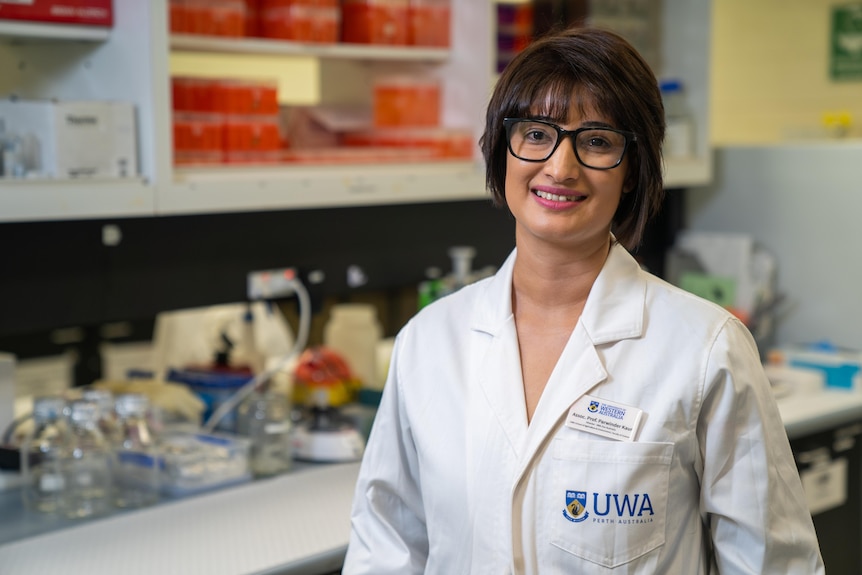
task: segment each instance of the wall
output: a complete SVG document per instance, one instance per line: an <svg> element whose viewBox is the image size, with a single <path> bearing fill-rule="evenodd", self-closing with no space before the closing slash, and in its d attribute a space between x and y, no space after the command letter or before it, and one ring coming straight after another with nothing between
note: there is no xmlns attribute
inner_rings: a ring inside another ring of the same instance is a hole
<svg viewBox="0 0 862 575"><path fill-rule="evenodd" d="M712 2L713 37L711 59L711 140L716 145L735 144L772 143L820 132L822 114L827 111L847 110L853 114L855 135L862 138L862 82L833 83L829 77L829 38L832 6L852 4L846 0L717 0Z"/></svg>
<svg viewBox="0 0 862 575"><path fill-rule="evenodd" d="M717 0L712 3L713 29L711 49L710 91L711 141L716 148L713 184L687 192L686 223L693 230L747 232L777 256L779 270L778 286L789 297L777 326L777 343L809 342L823 339L862 350L862 303L857 286L862 285L862 268L855 238L862 211L859 183L862 179L862 81L836 83L829 80L830 33L832 6L851 4L843 0ZM856 119L855 138L839 142L824 139L821 124L824 110L850 110Z"/></svg>
<svg viewBox="0 0 862 575"><path fill-rule="evenodd" d="M789 146L747 146L722 148L716 154L714 185L707 188L688 190L687 220L689 229L747 233L773 253L778 259L778 286L788 297L777 332L778 343L801 343L826 339L840 345L862 350L862 253L859 249L859 231L862 226L862 145L816 144Z"/></svg>

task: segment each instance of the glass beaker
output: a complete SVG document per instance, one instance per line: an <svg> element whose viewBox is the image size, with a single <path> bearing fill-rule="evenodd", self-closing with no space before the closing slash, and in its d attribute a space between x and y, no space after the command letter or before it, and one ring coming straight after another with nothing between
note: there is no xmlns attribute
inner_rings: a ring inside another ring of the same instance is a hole
<svg viewBox="0 0 862 575"><path fill-rule="evenodd" d="M119 507L140 507L151 504L157 501L159 494L160 469L156 442L148 423L149 400L144 394L122 394L115 399L115 408L117 416L117 440L114 446L113 474L115 497L114 502Z"/></svg>
<svg viewBox="0 0 862 575"><path fill-rule="evenodd" d="M110 445L99 428L99 404L84 400L76 400L69 405L69 417L72 440L72 448L65 462L66 499L65 504L65 514L72 518L83 518L105 513L110 509L112 485L111 462L112 454Z"/></svg>

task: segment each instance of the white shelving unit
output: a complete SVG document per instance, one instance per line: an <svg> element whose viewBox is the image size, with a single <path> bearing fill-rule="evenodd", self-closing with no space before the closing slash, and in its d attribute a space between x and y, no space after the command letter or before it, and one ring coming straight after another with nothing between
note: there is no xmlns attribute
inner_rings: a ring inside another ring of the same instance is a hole
<svg viewBox="0 0 862 575"><path fill-rule="evenodd" d="M483 168L478 152L472 161L400 164L198 169L175 169L172 163L170 81L170 56L172 52L232 54L251 59L269 55L309 57L319 61L321 101L369 98L374 74L423 66L441 79L443 90L443 125L470 128L478 141L493 77L493 0L452 0L452 43L450 49L291 43L258 39L219 39L168 34L168 0L114 0L114 27L110 30L0 22L0 96L15 94L25 98L112 99L134 102L138 116L140 177L132 180L0 182L0 222L165 215L458 200L486 197ZM707 127L708 96L709 2L690 3L685 0L663 0L663 60L666 73L685 79L697 129L697 158L668 163L666 178L668 188L708 184L712 172Z"/></svg>

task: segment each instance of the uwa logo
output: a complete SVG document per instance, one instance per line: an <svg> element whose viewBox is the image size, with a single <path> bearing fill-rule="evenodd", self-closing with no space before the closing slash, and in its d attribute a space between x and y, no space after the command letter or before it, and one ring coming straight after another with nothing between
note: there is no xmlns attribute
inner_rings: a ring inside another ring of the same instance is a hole
<svg viewBox="0 0 862 575"><path fill-rule="evenodd" d="M590 514L587 509L590 502L592 512L597 517L607 517L619 519L627 519L649 517L655 515L651 499L648 493L621 494L613 493L588 493L584 491L566 490L566 503L562 514L570 521L577 522L584 521Z"/></svg>

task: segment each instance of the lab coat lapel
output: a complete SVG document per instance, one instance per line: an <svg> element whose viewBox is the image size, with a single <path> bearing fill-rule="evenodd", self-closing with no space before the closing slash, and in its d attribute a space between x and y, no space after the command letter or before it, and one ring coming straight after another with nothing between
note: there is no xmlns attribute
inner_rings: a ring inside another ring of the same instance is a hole
<svg viewBox="0 0 862 575"><path fill-rule="evenodd" d="M556 429L574 402L608 377L608 370L614 366L606 366L596 347L623 339L640 336L643 328L646 284L639 266L632 256L620 245L614 245L605 263L591 290L580 319L574 330L549 379L538 404L529 428L522 460L522 469L526 469L532 456L540 447L550 433Z"/></svg>
<svg viewBox="0 0 862 575"><path fill-rule="evenodd" d="M500 270L486 287L484 296L474 312L471 324L474 330L488 335L492 338L480 360L479 383L488 404L503 428L514 451L521 460L524 469L546 438L558 425L574 402L608 377L608 371L596 347L623 339L640 336L643 330L646 283L638 264L622 246L614 245L602 270L592 288L581 317L548 381L528 430L518 341L511 306L511 282L516 250L512 252Z"/></svg>
<svg viewBox="0 0 862 575"><path fill-rule="evenodd" d="M594 347L579 322L572 334L547 383L534 413L529 429L525 454L535 454L549 433L558 427L560 418L566 415L570 406L581 396L607 378L607 372ZM521 460L524 466L529 464L529 456Z"/></svg>
<svg viewBox="0 0 862 575"><path fill-rule="evenodd" d="M492 280L487 284L484 296L474 311L471 324L474 331L481 332L480 337L489 340L486 350L479 358L478 382L488 406L501 426L516 456L520 458L527 430L526 413L520 355L514 320L511 309L511 282L515 251L512 253Z"/></svg>

